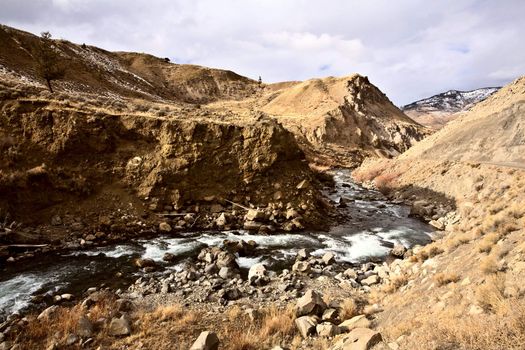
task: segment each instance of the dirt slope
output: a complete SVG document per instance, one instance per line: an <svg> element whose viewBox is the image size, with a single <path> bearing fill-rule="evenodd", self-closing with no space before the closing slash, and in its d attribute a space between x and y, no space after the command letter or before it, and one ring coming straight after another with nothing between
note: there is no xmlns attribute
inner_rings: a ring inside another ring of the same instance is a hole
<svg viewBox="0 0 525 350"><path fill-rule="evenodd" d="M433 224L444 230L434 243L421 249L415 249L411 258L395 263L399 279L389 286L380 288L372 295L371 302L380 304L382 312L374 316L376 326L389 341L396 341L401 349L523 349L525 306L523 280L525 210L523 156L525 144L524 119L525 77L518 79L476 106L463 117L453 122L393 160L365 162L353 175L358 179L380 187L393 197L413 204L416 213L423 213L435 220ZM443 199L453 202L460 221L452 222L435 210Z"/></svg>

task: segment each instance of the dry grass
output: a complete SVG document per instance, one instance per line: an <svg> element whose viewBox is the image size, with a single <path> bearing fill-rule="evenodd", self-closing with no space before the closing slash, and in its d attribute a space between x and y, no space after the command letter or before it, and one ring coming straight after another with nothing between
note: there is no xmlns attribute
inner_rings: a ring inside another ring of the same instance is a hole
<svg viewBox="0 0 525 350"><path fill-rule="evenodd" d="M478 251L482 253L489 253L492 249L493 247L501 237L500 233L492 232L485 235L478 245Z"/></svg>
<svg viewBox="0 0 525 350"><path fill-rule="evenodd" d="M375 176L374 183L375 185L378 190L384 193L388 192L394 185L395 181L399 178L400 174L400 173L395 172L393 173L384 173L376 177Z"/></svg>
<svg viewBox="0 0 525 350"><path fill-rule="evenodd" d="M441 242L434 242L430 244L421 249L421 251L417 254L413 255L410 257L410 261L415 262L421 262L438 255L444 252L444 250L441 246Z"/></svg>
<svg viewBox="0 0 525 350"><path fill-rule="evenodd" d="M346 320L351 318L359 314L359 311L358 306L355 300L349 298L344 300L341 306L341 309L340 316L342 320Z"/></svg>
<svg viewBox="0 0 525 350"><path fill-rule="evenodd" d="M407 284L409 280L408 276L404 275L398 275L400 276L395 276L391 278L389 283L385 285L381 286L380 290L384 293L389 294L393 293L403 286Z"/></svg>
<svg viewBox="0 0 525 350"><path fill-rule="evenodd" d="M492 255L491 257L490 255L483 258L480 263L480 268L484 273L489 274L496 273L498 270L498 265L496 260Z"/></svg>
<svg viewBox="0 0 525 350"><path fill-rule="evenodd" d="M434 279L438 286L442 286L450 283L457 282L458 282L460 278L457 274L453 273L441 272L442 273L437 273L434 277Z"/></svg>
<svg viewBox="0 0 525 350"><path fill-rule="evenodd" d="M508 302L504 297L504 290L505 276L502 274L496 274L488 277L484 284L479 287L476 291L476 298L479 305L485 310L489 312L496 312L502 314L509 312L510 310Z"/></svg>

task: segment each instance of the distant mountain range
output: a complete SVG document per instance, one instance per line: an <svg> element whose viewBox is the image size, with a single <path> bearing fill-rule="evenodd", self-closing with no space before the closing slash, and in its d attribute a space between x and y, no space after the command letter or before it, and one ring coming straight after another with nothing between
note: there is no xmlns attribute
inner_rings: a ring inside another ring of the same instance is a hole
<svg viewBox="0 0 525 350"><path fill-rule="evenodd" d="M500 87L487 87L469 91L450 90L412 103L401 107L404 113L419 123L434 129L439 129L452 120L456 118L461 113L471 108L472 106L485 99L500 89Z"/></svg>

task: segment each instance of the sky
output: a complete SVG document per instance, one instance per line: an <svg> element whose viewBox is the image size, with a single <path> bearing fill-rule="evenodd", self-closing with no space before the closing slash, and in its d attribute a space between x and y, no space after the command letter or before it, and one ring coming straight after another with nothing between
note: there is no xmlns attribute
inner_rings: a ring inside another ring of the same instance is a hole
<svg viewBox="0 0 525 350"><path fill-rule="evenodd" d="M231 70L254 79L261 76L264 82L303 80L317 77L350 75L355 72L365 75L398 106L451 89L466 90L489 86L502 86L525 73L525 0L322 0L39 0L0 0L0 23L37 34L49 30L54 37L101 47L108 50L145 52L161 57L169 57L174 63L189 63Z"/></svg>

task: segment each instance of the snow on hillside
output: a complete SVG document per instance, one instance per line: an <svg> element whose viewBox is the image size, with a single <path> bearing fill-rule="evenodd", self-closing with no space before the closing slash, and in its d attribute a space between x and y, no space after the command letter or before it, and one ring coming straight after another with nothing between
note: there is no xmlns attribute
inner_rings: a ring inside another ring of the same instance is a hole
<svg viewBox="0 0 525 350"><path fill-rule="evenodd" d="M500 89L499 87L489 87L487 88L482 88L470 91L464 91L452 90L424 99L409 104L402 107L402 111L437 112L454 113L467 110L475 104L485 99L492 94Z"/></svg>

